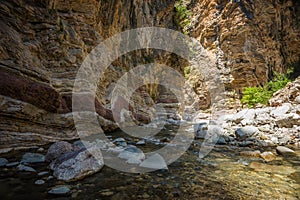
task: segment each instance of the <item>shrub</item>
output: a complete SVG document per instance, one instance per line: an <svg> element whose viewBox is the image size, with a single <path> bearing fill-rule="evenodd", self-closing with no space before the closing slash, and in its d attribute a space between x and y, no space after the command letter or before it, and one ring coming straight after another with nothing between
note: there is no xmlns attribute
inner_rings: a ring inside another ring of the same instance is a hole
<svg viewBox="0 0 300 200"><path fill-rule="evenodd" d="M187 9L186 5L185 5L183 0L179 0L175 5L175 10L176 12L174 20L177 26L186 34L188 32L183 30L190 24L190 17L192 16L192 12Z"/></svg>
<svg viewBox="0 0 300 200"><path fill-rule="evenodd" d="M260 103L261 104L267 105L269 100L275 92L276 92L286 86L287 83L291 81L288 77L288 74L283 74L275 73L274 79L273 80L268 82L264 87L248 87L244 88L243 96L241 100L242 103L248 105L248 107L252 107Z"/></svg>

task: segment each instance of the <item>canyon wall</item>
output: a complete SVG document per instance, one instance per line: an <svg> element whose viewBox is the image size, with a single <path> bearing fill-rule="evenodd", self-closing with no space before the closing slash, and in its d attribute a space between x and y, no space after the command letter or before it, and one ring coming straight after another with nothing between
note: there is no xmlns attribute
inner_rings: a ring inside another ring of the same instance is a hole
<svg viewBox="0 0 300 200"><path fill-rule="evenodd" d="M57 140L78 138L72 116L72 90L77 71L84 59L93 48L102 41L117 33L134 28L152 26L163 27L178 30L174 21L176 0L88 0L76 1L50 0L46 1L38 0L9 0L0 2L0 102L0 149L39 145ZM215 67L219 68L229 96L234 97L244 86L264 84L271 75L273 70L284 71L287 65L298 61L300 53L299 42L299 2L290 0L280 1L267 1L249 0L241 1L194 0L187 3L188 9L192 11L191 24L185 28L190 36L195 37L205 48L217 57ZM186 63L181 59L169 53L153 50L140 50L123 56L114 62L99 81L95 104L99 122L105 131L115 130L117 126L113 119L109 97L112 85L128 70L141 63L148 63L156 61L173 67L183 74ZM140 88L133 96L133 105L130 105L130 113L135 119L135 123L148 123L152 118L154 113L146 107L153 104L152 98L155 97L157 102L168 103L177 103L173 95L162 87L145 86ZM201 74L191 72L187 78L198 96L196 109L207 108L210 104L209 94L206 90ZM121 108L124 103L121 98L119 102ZM148 93L153 90L157 90L152 94ZM138 109L145 105L146 109Z"/></svg>

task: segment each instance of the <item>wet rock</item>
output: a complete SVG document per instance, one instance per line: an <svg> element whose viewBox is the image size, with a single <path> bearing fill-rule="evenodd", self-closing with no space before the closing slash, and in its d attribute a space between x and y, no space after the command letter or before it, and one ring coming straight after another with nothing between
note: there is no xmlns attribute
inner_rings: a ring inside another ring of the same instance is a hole
<svg viewBox="0 0 300 200"><path fill-rule="evenodd" d="M66 195L70 194L70 190L69 186L64 186L65 185L61 186L58 186L51 188L52 189L48 191L48 194L57 195Z"/></svg>
<svg viewBox="0 0 300 200"><path fill-rule="evenodd" d="M20 164L20 166L19 164L17 168L19 172L20 171L31 172L36 172L36 170L31 167L23 165L24 164Z"/></svg>
<svg viewBox="0 0 300 200"><path fill-rule="evenodd" d="M167 165L163 157L160 155L156 153L155 154L151 156L145 160L140 164L140 168L141 167L152 169L168 169Z"/></svg>
<svg viewBox="0 0 300 200"><path fill-rule="evenodd" d="M235 132L235 134L238 139L243 140L249 137L250 137L257 132L258 132L258 128L253 126L244 126L246 127L238 128Z"/></svg>
<svg viewBox="0 0 300 200"><path fill-rule="evenodd" d="M40 172L36 175L40 176L43 176L49 173L50 172L44 171L42 172Z"/></svg>
<svg viewBox="0 0 300 200"><path fill-rule="evenodd" d="M71 144L67 142L63 141L58 141L60 142L56 142L50 146L47 153L45 157L46 162L50 162L54 160L63 154L73 150L73 148Z"/></svg>
<svg viewBox="0 0 300 200"><path fill-rule="evenodd" d="M42 185L46 182L44 180L38 179L40 180L36 180L35 183L37 185Z"/></svg>
<svg viewBox="0 0 300 200"><path fill-rule="evenodd" d="M5 166L8 162L9 161L5 158L0 158L0 167Z"/></svg>
<svg viewBox="0 0 300 200"><path fill-rule="evenodd" d="M104 163L101 151L98 147L94 146L87 149L84 148L80 150L64 154L50 164L51 169L55 170L53 174L57 179L61 180L68 181L74 181L95 173L99 171L100 171L104 164Z"/></svg>
<svg viewBox="0 0 300 200"><path fill-rule="evenodd" d="M126 147L127 145L126 140L123 138L118 138L116 139L112 142L119 146Z"/></svg>
<svg viewBox="0 0 300 200"><path fill-rule="evenodd" d="M25 153L22 158L21 163L34 163L45 162L45 156L41 154L37 153Z"/></svg>
<svg viewBox="0 0 300 200"><path fill-rule="evenodd" d="M276 152L281 155L285 156L292 155L295 153L294 151L286 147L282 146L277 146L276 148Z"/></svg>
<svg viewBox="0 0 300 200"><path fill-rule="evenodd" d="M260 154L260 157L264 159L266 162L270 162L276 159L276 156L271 152L264 152Z"/></svg>
<svg viewBox="0 0 300 200"><path fill-rule="evenodd" d="M13 162L6 164L6 167L13 167L19 165L20 162L16 162L18 161L14 162Z"/></svg>
<svg viewBox="0 0 300 200"><path fill-rule="evenodd" d="M119 158L127 160L127 162L134 163L138 162L139 164L144 158L145 160L145 155L142 150L132 145L130 145L124 149L118 156Z"/></svg>

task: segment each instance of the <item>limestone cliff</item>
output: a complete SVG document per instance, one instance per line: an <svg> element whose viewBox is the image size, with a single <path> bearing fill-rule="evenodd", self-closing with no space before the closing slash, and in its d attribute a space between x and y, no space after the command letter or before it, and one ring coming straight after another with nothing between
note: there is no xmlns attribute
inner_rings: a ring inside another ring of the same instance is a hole
<svg viewBox="0 0 300 200"><path fill-rule="evenodd" d="M117 33L137 27L157 26L173 29L179 29L174 22L176 0L111 0L87 0L77 1L49 0L45 1L39 0L2 0L0 4L0 101L0 148L30 146L42 144L61 139L72 139L78 137L74 125L72 117L72 104L71 100L73 84L77 71L87 54L101 41ZM217 59L216 67L220 69L227 91L238 91L248 85L257 85L265 83L271 75L273 70L284 71L286 66L297 61L300 54L299 41L300 25L299 2L288 0L280 1L276 0L270 1L248 0L233 1L209 0L192 0L187 3L188 9L192 11L191 24L186 28L189 35L195 37L208 50L214 53ZM105 131L109 131L118 128L113 121L110 103L108 97L112 85L127 71L140 63L149 63L155 59L159 62L168 64L182 73L184 69L183 60L173 55L153 50L146 51L142 50L127 54L114 62L99 83L95 105L99 121ZM148 122L152 116L151 112L146 109L138 109L138 105L142 106L153 103L151 97L155 97L157 102L168 103L177 103L169 91L151 86L140 87L133 97L135 105L131 105L130 110L137 123L142 122ZM208 107L210 103L209 94L205 89L201 75L196 73L190 73L189 81L193 84L193 88L198 96L198 104L195 108ZM157 91L152 94L148 95L148 91Z"/></svg>

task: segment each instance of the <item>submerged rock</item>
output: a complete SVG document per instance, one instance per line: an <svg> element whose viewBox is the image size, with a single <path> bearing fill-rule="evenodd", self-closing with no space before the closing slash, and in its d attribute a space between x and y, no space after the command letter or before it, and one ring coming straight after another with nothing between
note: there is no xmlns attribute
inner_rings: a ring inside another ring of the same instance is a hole
<svg viewBox="0 0 300 200"><path fill-rule="evenodd" d="M9 161L5 158L0 158L0 167L5 166L8 162Z"/></svg>
<svg viewBox="0 0 300 200"><path fill-rule="evenodd" d="M66 195L70 194L70 190L69 186L68 186L62 185L64 186L58 186L51 188L52 189L48 191L48 194L57 195Z"/></svg>
<svg viewBox="0 0 300 200"><path fill-rule="evenodd" d="M45 162L45 156L41 154L37 153L25 153L22 158L21 163L34 163Z"/></svg>
<svg viewBox="0 0 300 200"><path fill-rule="evenodd" d="M19 164L17 168L18 170L19 171L34 172L36 172L36 170L31 167L20 164L20 166Z"/></svg>
<svg viewBox="0 0 300 200"><path fill-rule="evenodd" d="M35 183L37 185L42 185L46 182L44 180L38 179L40 180L36 180Z"/></svg>
<svg viewBox="0 0 300 200"><path fill-rule="evenodd" d="M87 149L83 148L83 149L72 152L67 152L69 153L64 154L50 164L51 169L55 170L53 174L57 179L61 180L68 181L74 181L95 173L99 171L100 171L104 164L104 163L101 151L98 147L94 146L91 147Z"/></svg>
<svg viewBox="0 0 300 200"><path fill-rule="evenodd" d="M155 154L151 156L145 160L140 164L140 167L143 167L153 169L168 169L167 165L163 157L160 155L156 153Z"/></svg>
<svg viewBox="0 0 300 200"><path fill-rule="evenodd" d="M56 142L50 146L47 153L45 157L46 162L50 162L54 160L63 154L73 150L73 148L71 144L67 142L63 141L58 141L60 142Z"/></svg>
<svg viewBox="0 0 300 200"><path fill-rule="evenodd" d="M20 162L16 162L18 161L14 162L8 163L7 162L6 167L13 167L19 165Z"/></svg>
<svg viewBox="0 0 300 200"><path fill-rule="evenodd" d="M132 145L130 145L124 149L118 156L119 158L127 160L128 163L135 164L133 163L137 164L141 163L144 158L145 160L145 155L142 150Z"/></svg>

